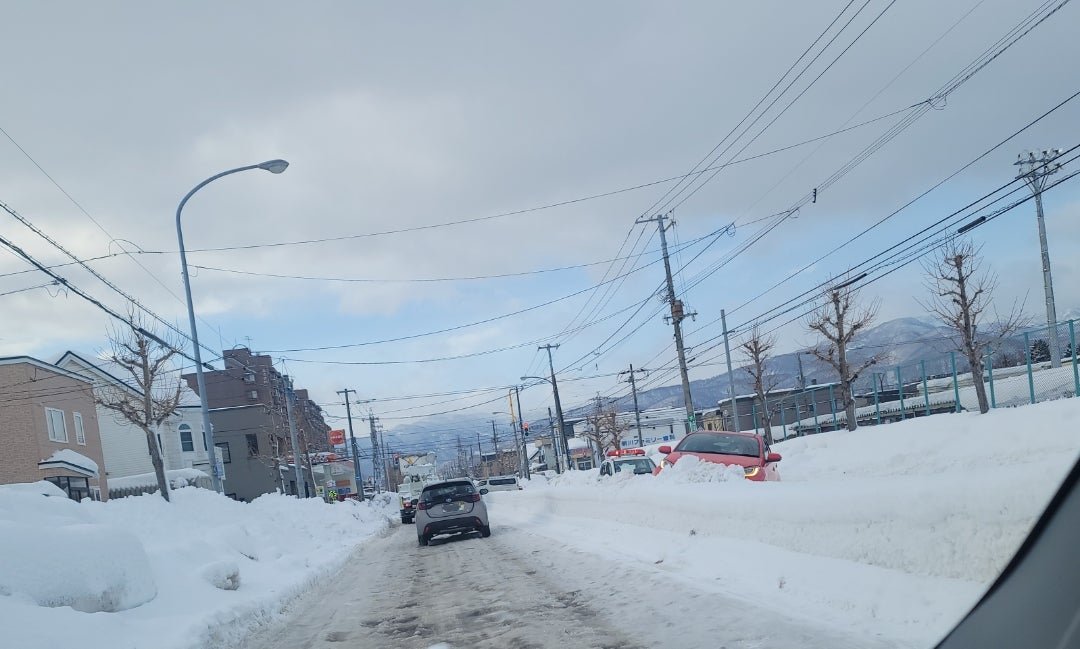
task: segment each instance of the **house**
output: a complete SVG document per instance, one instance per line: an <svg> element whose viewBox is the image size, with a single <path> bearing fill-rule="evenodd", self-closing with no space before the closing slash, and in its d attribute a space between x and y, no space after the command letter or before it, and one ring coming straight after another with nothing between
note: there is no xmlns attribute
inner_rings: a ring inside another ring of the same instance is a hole
<svg viewBox="0 0 1080 649"><path fill-rule="evenodd" d="M0 358L0 483L35 482L44 479L57 485L74 500L88 498L104 500L108 498L107 476L93 392L93 383L81 375L32 357L20 356Z"/></svg>
<svg viewBox="0 0 1080 649"><path fill-rule="evenodd" d="M96 404L96 410L107 477L117 478L154 472L146 435L142 429L128 421L118 413ZM74 352L68 351L57 360L55 365L88 379L93 384L93 394L96 399L103 398L111 391L122 391L135 398L142 398L140 390Z"/></svg>
<svg viewBox="0 0 1080 649"><path fill-rule="evenodd" d="M766 395L766 404L771 414L770 422L774 438L779 439L792 434L803 434L831 430L833 414L844 410L840 399L839 382L820 384L814 382L803 388L788 388L773 390ZM755 394L736 395L734 410L730 398L719 401L716 408L703 411L700 419L702 430L755 431L764 427L762 403ZM797 431L791 426L796 422L803 422ZM863 400L855 396L856 406L863 405ZM807 421L813 422L809 428L805 425ZM736 411L738 419L737 429L735 418Z"/></svg>

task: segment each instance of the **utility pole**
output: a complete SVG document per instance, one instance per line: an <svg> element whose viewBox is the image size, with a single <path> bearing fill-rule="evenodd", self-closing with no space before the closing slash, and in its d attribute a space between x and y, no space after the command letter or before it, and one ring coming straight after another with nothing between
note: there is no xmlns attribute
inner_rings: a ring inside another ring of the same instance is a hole
<svg viewBox="0 0 1080 649"><path fill-rule="evenodd" d="M560 437L562 444L562 449L566 459L566 466L568 471L572 465L565 426L565 421L558 390L556 377L553 366L552 349L557 349L560 344L546 344L537 348L546 350L549 358L549 366L555 404Z"/></svg>
<svg viewBox="0 0 1080 649"><path fill-rule="evenodd" d="M666 277L667 296L666 300L670 306L670 316L665 318L673 325L676 348L682 384L684 402L686 413L686 428L689 433L698 430L697 418L693 406L681 323L688 316L692 318L696 316L696 312L687 314L682 301L676 298L666 238L666 233L665 221L671 219L668 215L663 214L650 217L636 219L638 224L656 220L660 238Z"/></svg>
<svg viewBox="0 0 1080 649"><path fill-rule="evenodd" d="M560 452L559 445L555 431L552 415L550 406L548 409L548 417L549 429L551 434L552 446L554 454L555 464L555 468L557 475L562 473L560 458Z"/></svg>
<svg viewBox="0 0 1080 649"><path fill-rule="evenodd" d="M370 434L373 457L372 459L373 463L373 488L378 488L379 477L380 473L384 468L379 466L380 460L380 447L376 425L376 419L373 413L369 409L369 418Z"/></svg>
<svg viewBox="0 0 1080 649"><path fill-rule="evenodd" d="M725 310L721 309L721 315L722 331L724 339L724 344L729 384L729 392L735 432L740 432L740 426L738 409L736 397L729 341L729 332L726 325L726 315Z"/></svg>
<svg viewBox="0 0 1080 649"><path fill-rule="evenodd" d="M640 447L644 445L640 418L640 412L636 388L635 373L640 372L647 376L648 370L642 369L635 370L631 362L628 372L620 372L620 376L627 373L630 377L625 381L630 383L632 390L638 445Z"/></svg>
<svg viewBox="0 0 1080 649"><path fill-rule="evenodd" d="M528 433L527 430L528 424L524 422L520 399L520 386L515 385L514 389L518 415L518 427L521 434L521 438L524 457L523 466L524 464L524 478L531 481L531 474L529 464L528 442L527 437Z"/></svg>
<svg viewBox="0 0 1080 649"><path fill-rule="evenodd" d="M390 455L389 449L386 444L381 424L378 427L378 431L380 447L383 451L383 455L380 459L381 465L381 469L384 479L386 487L386 491L394 491L391 487L389 467Z"/></svg>
<svg viewBox="0 0 1080 649"><path fill-rule="evenodd" d="M346 388L336 393L344 395L345 401L352 454L354 465L354 479L358 492L358 497L360 501L364 501L363 484L357 442L354 434L349 393L356 393L356 391L351 389Z"/></svg>
<svg viewBox="0 0 1080 649"><path fill-rule="evenodd" d="M1023 178L1035 197L1040 244L1048 329L1048 340L1052 368L1060 367L1061 357L1058 342L1056 309L1044 217L1043 206L1041 197L1047 177L1061 169L1061 163L1055 162L1063 153L1061 149L1047 149L1038 153L1031 151L1020 154L1015 164L1020 169L1017 179Z"/></svg>
<svg viewBox="0 0 1080 649"><path fill-rule="evenodd" d="M286 391L286 407L290 433L290 438L293 451L293 460L295 472L296 486L296 497L301 499L300 490L304 484L297 431L293 414L293 393L292 380L288 375L284 376Z"/></svg>
<svg viewBox="0 0 1080 649"><path fill-rule="evenodd" d="M478 465L478 473L479 475L479 467L483 466L483 453L481 443L480 433L478 429L476 435L477 433ZM480 477L478 474L476 477Z"/></svg>

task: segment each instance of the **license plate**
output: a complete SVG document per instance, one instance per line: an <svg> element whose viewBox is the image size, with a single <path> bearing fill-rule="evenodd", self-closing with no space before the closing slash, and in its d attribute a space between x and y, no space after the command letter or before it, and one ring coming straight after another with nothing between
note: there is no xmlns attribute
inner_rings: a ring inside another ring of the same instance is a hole
<svg viewBox="0 0 1080 649"><path fill-rule="evenodd" d="M459 512L464 511L464 503L458 502L448 503L443 505L443 513L455 513Z"/></svg>

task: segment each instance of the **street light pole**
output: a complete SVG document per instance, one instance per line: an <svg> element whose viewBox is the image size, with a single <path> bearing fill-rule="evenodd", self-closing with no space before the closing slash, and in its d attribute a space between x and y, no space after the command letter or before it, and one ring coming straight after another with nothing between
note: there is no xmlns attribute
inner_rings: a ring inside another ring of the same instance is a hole
<svg viewBox="0 0 1080 649"><path fill-rule="evenodd" d="M223 491L221 469L218 465L216 450L210 419L207 393L192 297L189 274L181 222L182 210L190 198L198 191L211 182L228 175L254 169L261 169L276 174L282 173L289 165L285 160L276 159L253 165L249 165L228 170L214 175L199 183L182 198L176 210L176 227L185 293L193 348L197 382L201 403L204 443L207 449L211 466L211 478L214 489L219 493Z"/></svg>

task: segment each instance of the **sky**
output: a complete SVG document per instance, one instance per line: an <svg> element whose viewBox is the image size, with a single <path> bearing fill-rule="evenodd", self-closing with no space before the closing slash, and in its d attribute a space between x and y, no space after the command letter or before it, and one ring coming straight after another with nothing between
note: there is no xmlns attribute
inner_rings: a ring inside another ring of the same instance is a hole
<svg viewBox="0 0 1080 649"><path fill-rule="evenodd" d="M671 338L657 291L664 277L655 225L635 220L670 211L676 226L667 232L677 292L697 318L686 323L692 379L721 372L720 309L736 333L770 310L818 286L1014 179L1016 155L1025 149L1075 146L1080 99L1067 103L844 248L833 248L896 211L1080 89L1080 43L1072 36L1080 10L1070 2L924 112L916 109L1041 5L1025 0L868 2L680 2L416 3L394 6L359 3L11 3L0 58L6 93L0 120L0 200L79 257L119 287L183 332L188 330L173 218L178 200L199 181L222 170L278 157L292 163L281 176L252 170L213 182L188 202L183 219L201 338L214 351L242 345L270 354L341 423L340 388L354 388L389 430L447 411L477 421L509 418L505 387L548 370L540 344L560 344L552 353L566 407L627 391L616 374L631 364L656 370L644 384L676 384ZM66 289L39 286L49 279L0 248L0 355L28 354L52 361L69 348L91 355L104 347L110 318ZM1028 202L971 232L999 281L994 303L1005 310L1018 300L1035 319L1045 318L1034 206ZM1080 307L1080 184L1065 183L1044 196L1059 314ZM862 299L879 303L879 320L923 315L924 271L914 262L863 288ZM0 234L48 265L70 260L3 211ZM126 300L78 265L56 268L69 282L123 313ZM781 352L813 344L796 311L761 326L775 330ZM674 179L719 154L724 167L692 194ZM520 399L528 417L544 415L552 400L547 384L530 380ZM920 117L832 183L827 180L902 120ZM765 95L808 47L808 71ZM798 204L817 187L818 198L782 219L768 218ZM841 20L812 46L837 14Z"/></svg>

